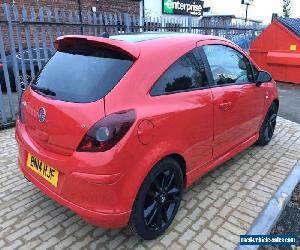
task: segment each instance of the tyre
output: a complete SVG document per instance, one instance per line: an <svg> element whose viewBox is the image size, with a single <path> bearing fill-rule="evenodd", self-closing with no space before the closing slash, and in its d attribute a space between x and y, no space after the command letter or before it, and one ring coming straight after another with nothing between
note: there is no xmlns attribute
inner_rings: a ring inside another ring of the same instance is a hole
<svg viewBox="0 0 300 250"><path fill-rule="evenodd" d="M128 225L130 230L145 240L151 240L157 238L165 232L172 222L178 210L181 201L183 188L183 175L179 164L171 158L166 158L155 165L155 166L145 179L139 191L134 203L130 220Z"/></svg>
<svg viewBox="0 0 300 250"><path fill-rule="evenodd" d="M7 93L6 81L4 75L4 71L3 71L1 72L0 73L0 79L1 89L3 93ZM13 72L9 71L8 72L9 80L11 88L10 88L12 92L16 92L16 90L14 80Z"/></svg>
<svg viewBox="0 0 300 250"><path fill-rule="evenodd" d="M21 88L23 91L30 82L31 80L31 77L30 72L26 72L25 76L23 76L22 72L19 72L19 76Z"/></svg>
<svg viewBox="0 0 300 250"><path fill-rule="evenodd" d="M257 144L263 146L267 145L271 140L273 136L276 125L277 115L278 109L277 105L273 102L271 106L268 111L264 121L260 129L259 136L259 140L258 138Z"/></svg>

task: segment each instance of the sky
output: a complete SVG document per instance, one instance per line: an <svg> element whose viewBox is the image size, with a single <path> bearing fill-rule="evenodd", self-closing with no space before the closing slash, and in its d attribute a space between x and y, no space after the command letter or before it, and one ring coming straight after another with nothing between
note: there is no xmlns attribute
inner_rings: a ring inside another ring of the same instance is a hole
<svg viewBox="0 0 300 250"><path fill-rule="evenodd" d="M249 6L248 15L250 19L262 20L266 24L271 22L272 13L279 13L279 15L282 15L282 0L254 0L253 6ZM204 7L211 7L211 12L217 13L228 14L234 14L239 17L245 17L246 6L241 4L241 0L204 0ZM291 0L291 17L300 18L300 0Z"/></svg>

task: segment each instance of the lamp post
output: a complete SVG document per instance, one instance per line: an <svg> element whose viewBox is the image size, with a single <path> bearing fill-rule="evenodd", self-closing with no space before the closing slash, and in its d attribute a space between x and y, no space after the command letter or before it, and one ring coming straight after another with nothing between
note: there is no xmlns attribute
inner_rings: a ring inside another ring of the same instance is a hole
<svg viewBox="0 0 300 250"><path fill-rule="evenodd" d="M248 18L248 12L249 4L246 4L246 13L245 20L245 24L247 24Z"/></svg>
<svg viewBox="0 0 300 250"><path fill-rule="evenodd" d="M245 22L245 26L247 24L248 18L248 11L249 5L252 5L254 1L255 0L241 0L241 4L246 5L246 9Z"/></svg>
<svg viewBox="0 0 300 250"><path fill-rule="evenodd" d="M83 36L83 22L82 11L81 0L78 0L78 5L79 17L81 25L80 27L81 29L81 33Z"/></svg>

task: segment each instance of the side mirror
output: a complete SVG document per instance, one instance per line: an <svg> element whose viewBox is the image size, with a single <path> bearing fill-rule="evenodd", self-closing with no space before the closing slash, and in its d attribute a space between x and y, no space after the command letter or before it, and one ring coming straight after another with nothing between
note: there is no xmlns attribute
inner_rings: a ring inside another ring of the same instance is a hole
<svg viewBox="0 0 300 250"><path fill-rule="evenodd" d="M272 81L272 77L271 74L265 71L259 71L258 78L257 76L256 82L256 86L258 86L258 87L262 85L264 83Z"/></svg>

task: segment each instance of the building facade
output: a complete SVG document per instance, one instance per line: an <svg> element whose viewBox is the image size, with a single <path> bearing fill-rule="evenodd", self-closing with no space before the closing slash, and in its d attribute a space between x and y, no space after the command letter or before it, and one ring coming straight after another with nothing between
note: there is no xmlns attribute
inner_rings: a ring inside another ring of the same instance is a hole
<svg viewBox="0 0 300 250"><path fill-rule="evenodd" d="M9 8L9 16L10 20L15 21L15 15L12 7L17 7L19 19L21 22L23 17L22 9L24 6L27 11L27 20L33 22L28 25L30 34L30 38L33 42L33 34L40 31L40 27L45 27L46 23L42 26L35 25L32 15L32 9L34 10L36 21L40 20L39 11L42 6L43 10L43 14L46 21L48 17L47 10L48 8L51 12L52 23L62 23L59 27L61 35L68 34L91 34L87 32L92 28L86 28L83 33L74 26L68 26L71 17L72 19L72 23L79 23L76 27L79 27L81 23L87 24L89 15L93 13L99 14L104 12L108 14L107 16L117 14L127 13L136 16L141 16L140 8L141 0L4 0L0 1L0 31L2 34L5 51L9 50L8 22L5 15L4 4L8 4ZM23 46L27 48L25 34L25 25L20 25L20 34ZM16 31L13 22L13 29L15 44L17 40ZM111 20L103 18L102 22L106 21L106 24L110 24ZM59 20L56 21L55 10L57 10ZM82 13L81 17L76 21L78 13ZM43 42L40 35L38 38L39 43ZM50 42L46 36L47 42L48 44Z"/></svg>
<svg viewBox="0 0 300 250"><path fill-rule="evenodd" d="M2 0L2 3L7 3L11 5L16 5L20 7L23 6L27 8L35 7L33 8L45 7L53 9L54 8L69 10L74 11L79 11L80 9L83 11L91 11L91 10L95 11L116 12L127 13L136 15L140 15L140 2L142 1L136 0Z"/></svg>

